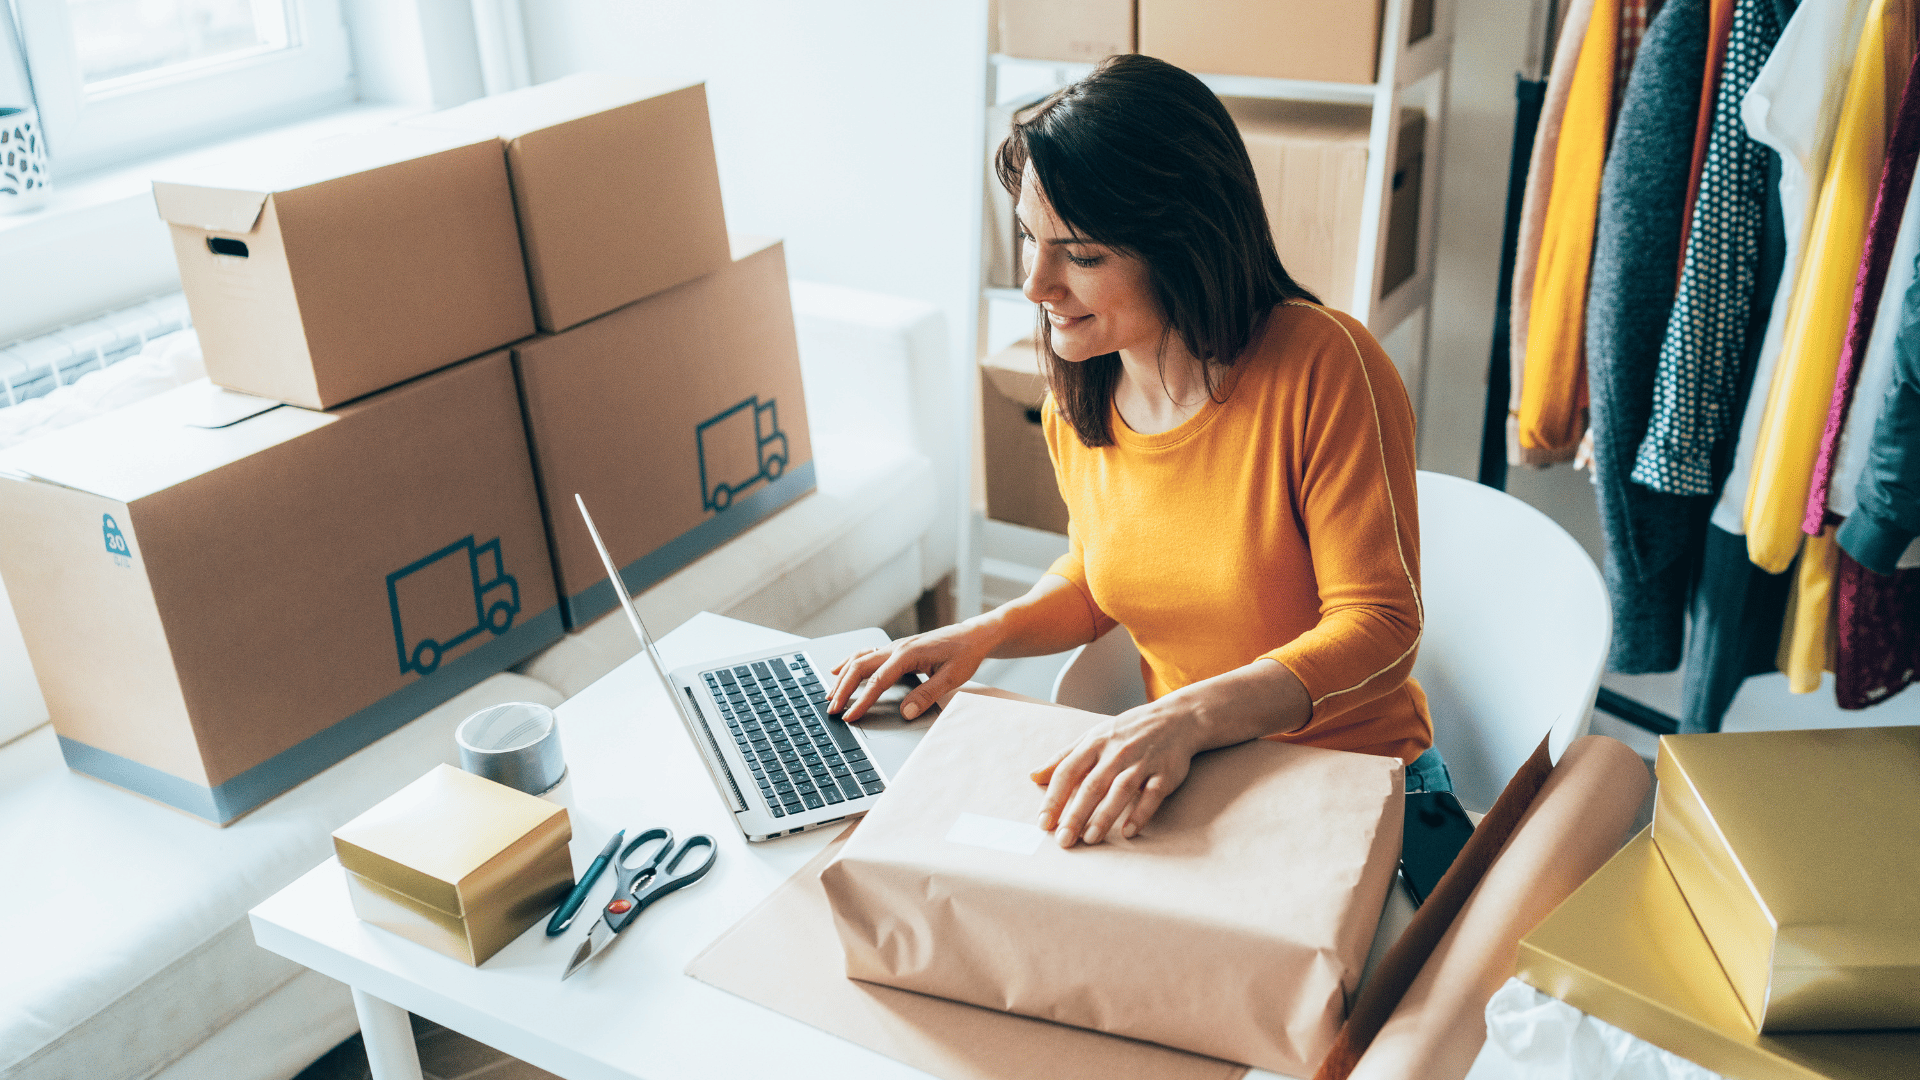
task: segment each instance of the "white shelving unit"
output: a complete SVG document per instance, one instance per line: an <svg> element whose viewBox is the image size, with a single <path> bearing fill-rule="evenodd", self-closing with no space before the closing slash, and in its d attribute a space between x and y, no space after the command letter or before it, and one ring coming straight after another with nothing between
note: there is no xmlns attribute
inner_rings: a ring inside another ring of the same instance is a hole
<svg viewBox="0 0 1920 1080"><path fill-rule="evenodd" d="M1421 405L1432 321L1433 267L1453 36L1453 0L1433 0L1433 29L1418 41L1408 42L1415 0L1385 0L1376 82L1360 84L1201 74L1200 80L1221 95L1368 105L1372 111L1355 281L1368 283L1349 310L1382 341L1388 342L1417 411ZM1419 106L1426 114L1415 272L1383 296L1382 289L1393 169L1398 157L1401 109ZM961 558L954 589L960 618L980 610L982 565L989 559L1005 560L1004 548L1032 547L1031 540L1006 531L1033 532L986 519L982 495L972 494L962 523ZM1029 100L1089 73L1092 65L993 54L986 56L986 109ZM1015 318L1032 325L1031 307L1017 289L981 287L974 361L998 345L995 327ZM965 460L976 463L974 445L978 435L970 435ZM984 266L976 262L976 280L986 281Z"/></svg>

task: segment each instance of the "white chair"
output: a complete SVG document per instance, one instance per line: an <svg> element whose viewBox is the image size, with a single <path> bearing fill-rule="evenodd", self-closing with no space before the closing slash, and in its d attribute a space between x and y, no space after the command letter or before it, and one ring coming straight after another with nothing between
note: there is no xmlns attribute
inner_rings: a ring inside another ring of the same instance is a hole
<svg viewBox="0 0 1920 1080"><path fill-rule="evenodd" d="M1454 476L1418 472L1422 592L1426 623L1413 673L1427 694L1439 749L1450 769L1457 796L1471 810L1485 812L1550 728L1553 759L1586 731L1610 641L1611 613L1605 586L1590 557L1567 532L1536 509L1503 492ZM1138 653L1124 627L1076 650L1055 681L1052 698L1056 703L1112 715L1146 701Z"/></svg>

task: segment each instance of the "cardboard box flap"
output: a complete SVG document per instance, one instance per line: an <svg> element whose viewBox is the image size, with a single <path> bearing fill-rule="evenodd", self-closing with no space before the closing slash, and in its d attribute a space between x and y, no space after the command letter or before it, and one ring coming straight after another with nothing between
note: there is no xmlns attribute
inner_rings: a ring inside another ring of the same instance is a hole
<svg viewBox="0 0 1920 1080"><path fill-rule="evenodd" d="M338 417L289 406L271 407L213 429L202 424L237 406L222 403L225 393L203 379L26 442L0 454L0 469L129 503L335 422Z"/></svg>
<svg viewBox="0 0 1920 1080"><path fill-rule="evenodd" d="M307 187L486 141L469 135L433 129L391 126L323 139L289 148L279 154L250 153L212 162L154 181L154 195L161 216L170 223L221 232L247 232L253 229L268 197L275 193Z"/></svg>
<svg viewBox="0 0 1920 1080"><path fill-rule="evenodd" d="M463 911L464 881L530 836L554 828L553 818L566 823L565 808L443 764L334 832L335 849L344 867L450 914Z"/></svg>
<svg viewBox="0 0 1920 1080"><path fill-rule="evenodd" d="M488 135L510 141L528 133L654 97L705 85L585 71L517 91L484 98L408 121L409 126Z"/></svg>
<svg viewBox="0 0 1920 1080"><path fill-rule="evenodd" d="M1009 399L1029 408L1039 408L1048 393L1047 378L1040 372L1034 343L1030 338L981 360L981 366L993 388Z"/></svg>
<svg viewBox="0 0 1920 1080"><path fill-rule="evenodd" d="M169 223L215 232L234 233L251 233L256 226L268 196L268 191L213 187L192 183L155 180L153 184L153 193L159 216Z"/></svg>

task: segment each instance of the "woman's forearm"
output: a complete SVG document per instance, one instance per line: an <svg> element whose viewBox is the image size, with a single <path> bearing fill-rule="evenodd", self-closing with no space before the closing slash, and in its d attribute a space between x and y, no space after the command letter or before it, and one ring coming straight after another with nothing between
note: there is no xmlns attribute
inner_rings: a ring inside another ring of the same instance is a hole
<svg viewBox="0 0 1920 1080"><path fill-rule="evenodd" d="M1002 658L1048 655L1089 643L1114 625L1114 621L1095 610L1074 583L1056 574L1045 574L1026 594L968 621L988 635L993 644L987 655Z"/></svg>
<svg viewBox="0 0 1920 1080"><path fill-rule="evenodd" d="M1273 659L1264 658L1214 677L1189 684L1158 699L1152 705L1187 714L1192 727L1195 753L1277 734L1287 734L1301 729L1311 720L1312 704L1304 685L1288 668Z"/></svg>

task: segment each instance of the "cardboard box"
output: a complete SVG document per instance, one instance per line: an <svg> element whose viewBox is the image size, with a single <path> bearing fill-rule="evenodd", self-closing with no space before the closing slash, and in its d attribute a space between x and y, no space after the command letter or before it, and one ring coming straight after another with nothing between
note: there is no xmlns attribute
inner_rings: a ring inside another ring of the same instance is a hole
<svg viewBox="0 0 1920 1080"><path fill-rule="evenodd" d="M347 875L350 897L358 918L477 967L559 905L575 883L568 846L572 833L567 809L443 763L333 833L334 849Z"/></svg>
<svg viewBox="0 0 1920 1080"><path fill-rule="evenodd" d="M1717 1074L1749 1080L1890 1080L1910 1078L1920 1055L1920 1031L1757 1034L1647 830L1643 831L1520 942L1517 976L1523 981L1600 1019ZM1755 785L1777 794L1785 784Z"/></svg>
<svg viewBox="0 0 1920 1080"><path fill-rule="evenodd" d="M1190 775L1138 837L1064 851L1034 825L1046 792L1028 775L1104 717L1054 706L959 694L821 876L846 956L848 977L1184 1049L1293 1076L1307 1076L1330 1046L1359 979L1399 855L1404 781L1399 760L1259 740L1195 757Z"/></svg>
<svg viewBox="0 0 1920 1080"><path fill-rule="evenodd" d="M1384 6L1379 0L1218 0L1205 4L1189 0L1138 0L1137 49L1195 73L1351 83L1373 83L1376 73Z"/></svg>
<svg viewBox="0 0 1920 1080"><path fill-rule="evenodd" d="M539 336L515 347L516 365L568 626L579 626L614 606L613 590L573 501L582 494L630 591L638 594L814 489L814 470L783 246L779 241L737 236L731 262L723 269L559 334Z"/></svg>
<svg viewBox="0 0 1920 1080"><path fill-rule="evenodd" d="M1363 289L1356 276L1372 110L1364 106L1229 97L1223 99L1240 130L1254 167L1281 260L1288 272L1330 306L1344 310L1352 308ZM1417 253L1418 217L1424 160L1425 116L1419 109L1403 111L1392 185L1382 283L1387 293L1413 274Z"/></svg>
<svg viewBox="0 0 1920 1080"><path fill-rule="evenodd" d="M331 407L527 336L534 328L505 166L494 142L424 130L383 128L317 142L279 158L238 157L153 183L159 214L168 222L183 284L211 380L221 386L314 409Z"/></svg>
<svg viewBox="0 0 1920 1080"><path fill-rule="evenodd" d="M67 761L72 768L223 824L559 638L561 624L509 358L500 351L330 411L311 411L217 390L201 380L0 453L0 486L0 567Z"/></svg>
<svg viewBox="0 0 1920 1080"><path fill-rule="evenodd" d="M1920 726L1671 736L1662 737L1656 771L1658 786L1652 835L1754 1027L1765 1032L1920 1027Z"/></svg>
<svg viewBox="0 0 1920 1080"><path fill-rule="evenodd" d="M1068 522L1068 510L1061 494L1041 425L1041 407L1048 391L1046 379L1039 371L1034 341L1029 338L981 361L981 404L988 517L1064 535Z"/></svg>
<svg viewBox="0 0 1920 1080"><path fill-rule="evenodd" d="M504 145L539 328L554 333L727 266L728 241L703 83L667 89L649 80L584 72L531 88L495 95L408 122L412 125L499 138Z"/></svg>
<svg viewBox="0 0 1920 1080"><path fill-rule="evenodd" d="M1000 0L998 7L999 51L1006 55L1029 58L1083 62L1094 62L1113 54L1134 52L1134 0Z"/></svg>

